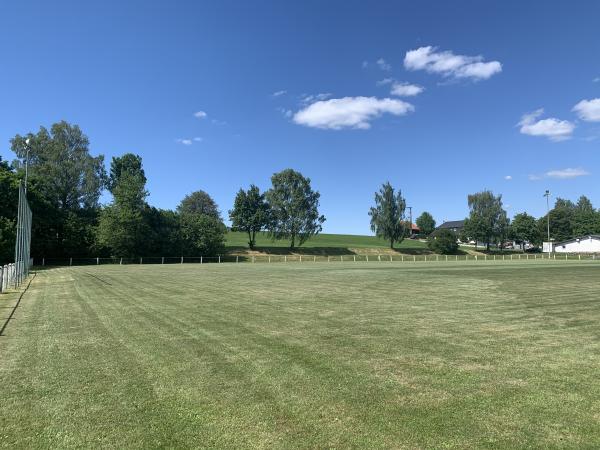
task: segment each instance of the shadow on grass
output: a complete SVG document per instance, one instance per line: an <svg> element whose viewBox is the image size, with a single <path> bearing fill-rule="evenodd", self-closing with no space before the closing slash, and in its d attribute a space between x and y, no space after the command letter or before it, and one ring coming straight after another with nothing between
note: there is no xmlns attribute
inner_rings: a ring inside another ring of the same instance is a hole
<svg viewBox="0 0 600 450"><path fill-rule="evenodd" d="M288 247L280 247L258 246L254 248L253 252L259 252L266 255L303 255L328 256L351 255L357 254L357 253L347 248L341 247L298 247L291 249ZM242 254L250 252L249 248L238 246L236 247L227 247L227 253L231 254L235 254L237 253Z"/></svg>

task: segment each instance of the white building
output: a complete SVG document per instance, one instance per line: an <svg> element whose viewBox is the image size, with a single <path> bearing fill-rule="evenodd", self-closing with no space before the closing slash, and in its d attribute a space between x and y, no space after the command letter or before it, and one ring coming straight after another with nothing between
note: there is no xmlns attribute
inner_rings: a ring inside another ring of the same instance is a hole
<svg viewBox="0 0 600 450"><path fill-rule="evenodd" d="M543 251L545 252L552 251L556 253L600 253L600 235L590 235L559 242L550 242L552 243L544 242L543 245Z"/></svg>

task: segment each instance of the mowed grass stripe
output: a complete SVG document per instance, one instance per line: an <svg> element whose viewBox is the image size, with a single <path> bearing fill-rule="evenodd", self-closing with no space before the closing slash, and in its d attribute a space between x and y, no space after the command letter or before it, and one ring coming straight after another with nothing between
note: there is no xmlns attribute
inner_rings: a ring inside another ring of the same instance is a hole
<svg viewBox="0 0 600 450"><path fill-rule="evenodd" d="M0 407L2 429L8 430L0 440L1 445L90 446L101 441L106 447L146 447L151 446L243 448L369 447L578 446L597 446L599 387L595 380L600 360L597 331L592 325L600 313L594 298L600 266L590 263L502 263L478 265L464 262L417 265L387 263L278 265L103 266L43 271L26 300L19 323L0 347L9 356L0 363L1 387L21 376L21 389L0 392L10 402ZM7 413L21 403L30 405L15 417Z"/></svg>

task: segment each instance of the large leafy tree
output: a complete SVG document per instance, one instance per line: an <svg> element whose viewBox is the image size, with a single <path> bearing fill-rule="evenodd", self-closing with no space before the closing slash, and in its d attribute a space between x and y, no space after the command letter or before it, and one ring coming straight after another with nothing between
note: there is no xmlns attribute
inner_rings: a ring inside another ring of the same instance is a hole
<svg viewBox="0 0 600 450"><path fill-rule="evenodd" d="M400 189L396 194L390 183L386 182L381 188L380 191L375 193L375 206L370 208L369 215L371 218L371 229L377 236L390 241L390 248L394 249L394 243L399 243L403 240L405 232L403 220L406 204L405 199L402 197Z"/></svg>
<svg viewBox="0 0 600 450"><path fill-rule="evenodd" d="M182 254L193 256L208 256L220 254L224 249L225 235L227 230L221 219L217 205L208 193L202 191L198 191L186 196L177 207L177 211L180 217L181 231Z"/></svg>
<svg viewBox="0 0 600 450"><path fill-rule="evenodd" d="M595 210L590 200L585 196L581 196L574 208L572 229L573 237L583 236L596 233L600 233L600 213Z"/></svg>
<svg viewBox="0 0 600 450"><path fill-rule="evenodd" d="M477 242L485 242L488 251L491 242L500 242L507 233L508 223L506 212L502 206L502 195L496 196L490 191L485 190L468 196L468 202L470 214L464 225L464 234Z"/></svg>
<svg viewBox="0 0 600 450"><path fill-rule="evenodd" d="M92 208L97 207L101 191L105 183L104 157L102 155L94 157L90 155L88 138L78 126L62 121L52 125L49 131L42 126L37 134L30 133L24 136L16 135L11 141L11 148L22 161L28 155L30 177L38 178L38 189L45 198L61 210L70 211L82 208Z"/></svg>
<svg viewBox="0 0 600 450"><path fill-rule="evenodd" d="M18 196L18 178L13 169L5 162L0 158L0 265L13 261L14 256L17 208Z"/></svg>
<svg viewBox="0 0 600 450"><path fill-rule="evenodd" d="M177 208L178 213L183 214L188 214L188 213L208 215L220 220L220 214L216 203L209 194L201 190L198 190L184 197L183 199Z"/></svg>
<svg viewBox="0 0 600 450"><path fill-rule="evenodd" d="M27 157L29 169L28 197L34 216L32 227L32 255L37 257L68 256L80 256L89 254L95 228L97 224L98 200L106 179L103 156L90 156L88 139L78 126L62 121L51 126L50 131L42 126L36 134L16 135L11 141L11 148L21 160L14 163L18 170L19 177L23 178L23 162Z"/></svg>
<svg viewBox="0 0 600 450"><path fill-rule="evenodd" d="M541 241L541 238L536 219L533 216L529 215L525 212L518 214L513 218L511 226L511 237L518 243L523 244L526 242L537 244Z"/></svg>
<svg viewBox="0 0 600 450"><path fill-rule="evenodd" d="M233 209L228 212L232 223L232 229L248 233L248 242L250 249L254 249L256 240L256 233L266 228L269 222L269 206L265 199L265 195L260 193L259 188L252 184L247 191L240 189L235 198Z"/></svg>
<svg viewBox="0 0 600 450"><path fill-rule="evenodd" d="M271 176L272 188L265 194L270 207L271 213L268 229L271 236L275 239L290 239L290 249L302 245L306 240L322 231L322 225L326 218L318 212L320 195L318 191L313 191L310 182L310 178L305 177L300 173L291 169L286 169Z"/></svg>
<svg viewBox="0 0 600 450"><path fill-rule="evenodd" d="M549 212L550 232L550 238L555 241L561 241L569 239L574 236L573 226L576 206L572 201L559 198L557 198L554 208ZM538 228L545 241L547 238L547 234L548 214L538 220Z"/></svg>
<svg viewBox="0 0 600 450"><path fill-rule="evenodd" d="M420 228L421 233L427 235L431 234L435 229L436 223L433 217L429 212L425 211L418 217L416 221L416 225Z"/></svg>
<svg viewBox="0 0 600 450"><path fill-rule="evenodd" d="M150 243L151 230L146 220L145 213L148 207L145 201L148 194L145 188L146 179L140 156L130 154L126 154L121 157L114 157L111 164L111 175L109 181L109 186L114 198L113 202L101 211L98 229L98 244L102 247L108 248L112 256L121 257L132 257L144 254Z"/></svg>

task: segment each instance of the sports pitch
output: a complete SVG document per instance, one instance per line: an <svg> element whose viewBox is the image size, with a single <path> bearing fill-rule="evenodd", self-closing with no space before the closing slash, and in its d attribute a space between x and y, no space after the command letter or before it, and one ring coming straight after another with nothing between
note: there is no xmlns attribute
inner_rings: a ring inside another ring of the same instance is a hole
<svg viewBox="0 0 600 450"><path fill-rule="evenodd" d="M600 263L572 261L480 262L453 263L347 263L96 266L39 270L0 339L0 447L215 448L600 448ZM18 297L14 294L0 296L0 313L5 320Z"/></svg>

